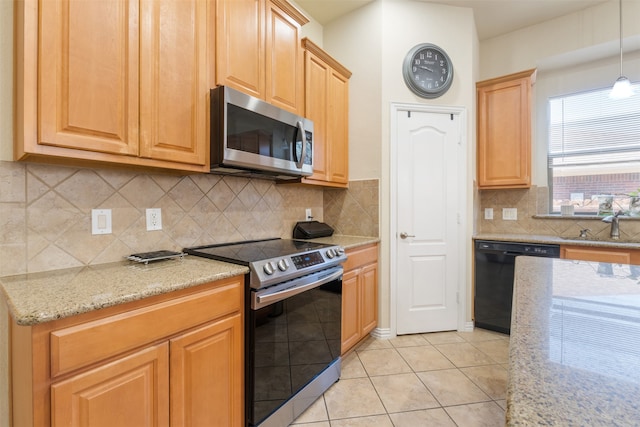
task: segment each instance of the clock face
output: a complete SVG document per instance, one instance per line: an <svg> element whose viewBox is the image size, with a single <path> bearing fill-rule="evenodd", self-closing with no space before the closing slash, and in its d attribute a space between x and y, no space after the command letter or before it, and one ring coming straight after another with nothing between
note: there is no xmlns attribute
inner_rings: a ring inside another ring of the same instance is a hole
<svg viewBox="0 0 640 427"><path fill-rule="evenodd" d="M437 98L446 92L452 84L453 76L453 67L450 59L443 49L435 45L426 43L420 44L411 49L406 56L403 65L403 76L408 87L419 96L426 98Z"/></svg>

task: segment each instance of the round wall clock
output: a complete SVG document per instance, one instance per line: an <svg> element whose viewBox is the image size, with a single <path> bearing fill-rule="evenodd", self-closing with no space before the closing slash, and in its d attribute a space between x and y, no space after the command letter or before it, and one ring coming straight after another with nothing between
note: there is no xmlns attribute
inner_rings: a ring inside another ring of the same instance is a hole
<svg viewBox="0 0 640 427"><path fill-rule="evenodd" d="M403 76L406 84L410 90L419 96L425 98L436 98L446 93L452 84L454 71L452 63L449 57L443 49L433 44L427 43L415 45L407 54L403 63Z"/></svg>

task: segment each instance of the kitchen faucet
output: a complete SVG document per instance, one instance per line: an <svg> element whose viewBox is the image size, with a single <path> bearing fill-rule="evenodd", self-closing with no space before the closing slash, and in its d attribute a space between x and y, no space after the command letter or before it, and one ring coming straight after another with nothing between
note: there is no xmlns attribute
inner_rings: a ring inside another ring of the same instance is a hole
<svg viewBox="0 0 640 427"><path fill-rule="evenodd" d="M603 218L602 221L606 223L611 223L611 228L610 235L611 239L616 240L620 239L619 226L619 216L622 212L623 211L619 211L614 215L610 215Z"/></svg>

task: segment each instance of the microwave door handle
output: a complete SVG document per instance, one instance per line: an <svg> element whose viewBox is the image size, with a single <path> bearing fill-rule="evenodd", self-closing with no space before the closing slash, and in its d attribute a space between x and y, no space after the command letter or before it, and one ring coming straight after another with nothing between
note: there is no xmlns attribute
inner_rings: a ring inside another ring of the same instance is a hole
<svg viewBox="0 0 640 427"><path fill-rule="evenodd" d="M297 126L299 133L301 141L302 148L301 155L299 159L296 158L296 154L295 145L297 142L297 137L294 143L294 149L293 151L294 155L294 159L296 162L296 166L299 170L303 168L304 160L306 156L306 134L304 128L303 121L297 121Z"/></svg>

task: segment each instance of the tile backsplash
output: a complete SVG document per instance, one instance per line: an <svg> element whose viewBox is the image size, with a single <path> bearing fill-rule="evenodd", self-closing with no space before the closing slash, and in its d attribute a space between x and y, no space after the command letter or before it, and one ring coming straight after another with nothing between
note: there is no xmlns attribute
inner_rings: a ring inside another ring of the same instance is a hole
<svg viewBox="0 0 640 427"><path fill-rule="evenodd" d="M379 180L373 180L353 181L349 182L349 190L337 189L324 189L324 221L333 227L336 234L379 237Z"/></svg>
<svg viewBox="0 0 640 427"><path fill-rule="evenodd" d="M487 190L478 191L477 233L506 234L527 234L557 236L562 237L577 237L581 229L589 229L590 236L604 240L609 239L610 224L602 222L600 217L580 217L579 215L563 217L557 216L548 216L548 188L533 186L529 189ZM620 222L621 240L640 242L640 219L631 219L623 218ZM502 217L502 208L517 208L517 220L507 220ZM484 219L484 208L493 208L493 220Z"/></svg>
<svg viewBox="0 0 640 427"><path fill-rule="evenodd" d="M333 190L290 184L277 184L273 181L204 174L182 176L144 173L137 171L114 169L89 169L19 162L0 162L0 276L119 261L128 254L160 249L178 250L188 246L272 237L290 238L295 222L305 219L305 208L311 208L315 219L328 222L339 234L378 236L378 180L351 182L349 190ZM112 234L91 235L91 209L112 209ZM162 208L162 231L146 231L145 212L146 208Z"/></svg>

